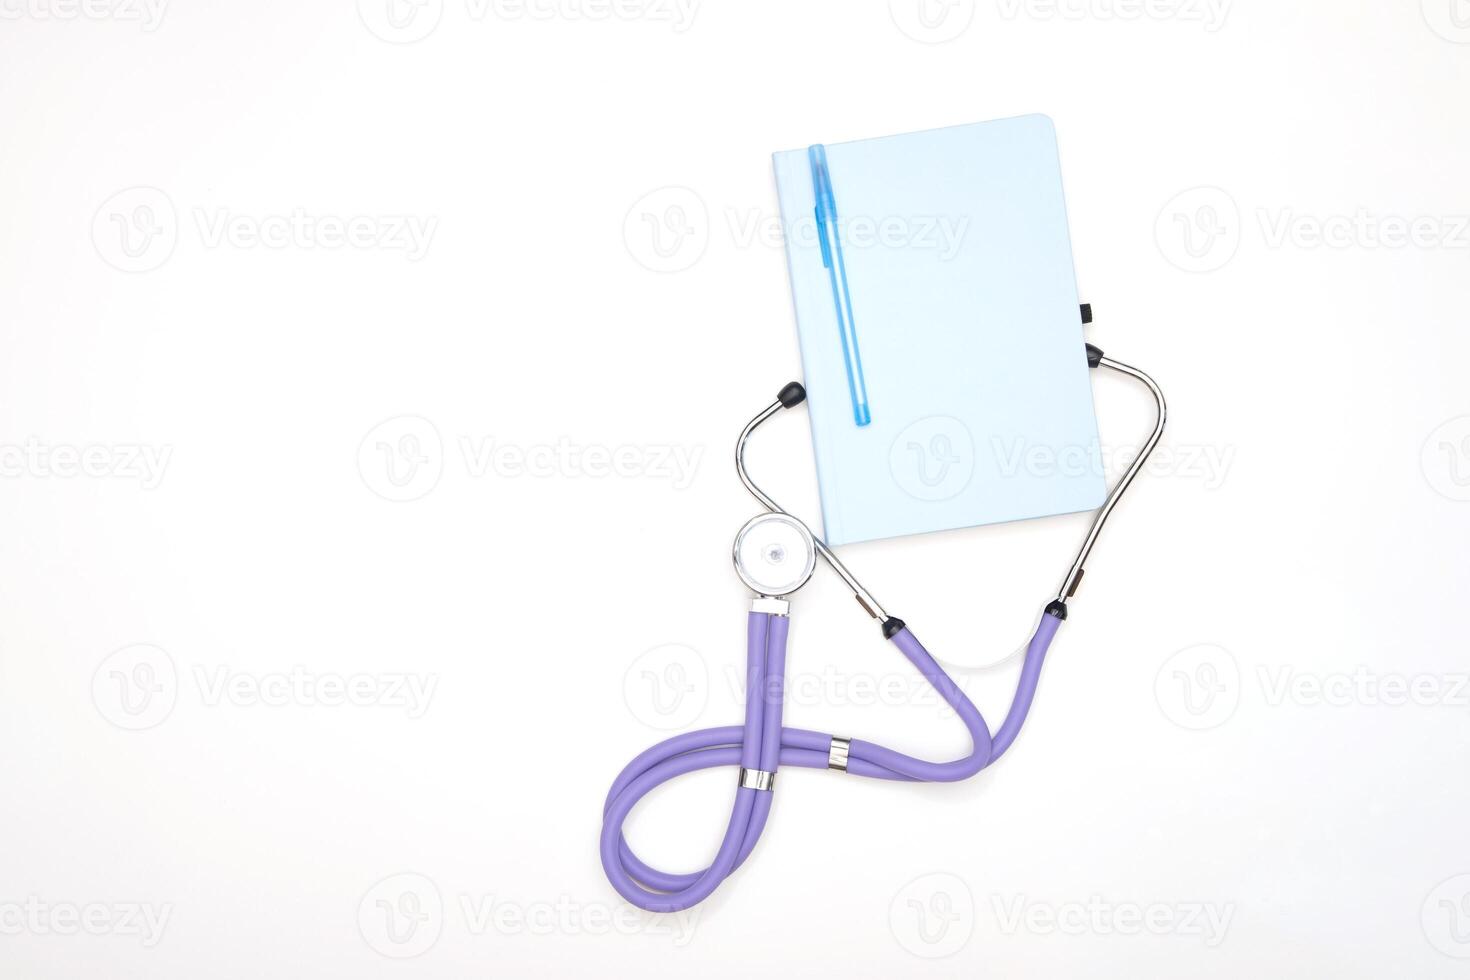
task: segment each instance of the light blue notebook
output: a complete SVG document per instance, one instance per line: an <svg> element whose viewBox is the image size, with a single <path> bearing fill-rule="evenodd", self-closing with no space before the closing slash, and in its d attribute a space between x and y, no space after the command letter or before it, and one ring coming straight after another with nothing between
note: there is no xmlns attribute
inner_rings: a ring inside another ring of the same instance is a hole
<svg viewBox="0 0 1470 980"><path fill-rule="evenodd" d="M826 541L832 545L1094 509L1102 504L1106 490L1083 337L1054 129L1047 116L1031 116L825 146L777 153L774 159L813 435Z"/></svg>

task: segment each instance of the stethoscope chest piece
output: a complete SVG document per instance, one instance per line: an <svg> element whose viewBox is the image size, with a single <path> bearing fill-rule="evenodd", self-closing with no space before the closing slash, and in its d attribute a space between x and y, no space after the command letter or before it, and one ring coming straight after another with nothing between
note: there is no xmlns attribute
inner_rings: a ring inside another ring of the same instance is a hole
<svg viewBox="0 0 1470 980"><path fill-rule="evenodd" d="M805 584L813 574L817 556L816 544L810 531L799 521L783 513L766 513L753 518L743 526L736 536L733 548L733 560L738 575L747 586L761 596L780 597L790 594Z"/></svg>

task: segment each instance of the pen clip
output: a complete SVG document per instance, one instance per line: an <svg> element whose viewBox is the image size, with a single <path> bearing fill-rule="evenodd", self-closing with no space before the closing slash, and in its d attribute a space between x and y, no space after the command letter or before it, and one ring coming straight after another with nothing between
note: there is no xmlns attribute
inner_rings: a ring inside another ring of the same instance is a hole
<svg viewBox="0 0 1470 980"><path fill-rule="evenodd" d="M814 210L817 234L824 268L831 268L833 259L826 232L826 222L820 202Z"/></svg>
<svg viewBox="0 0 1470 980"><path fill-rule="evenodd" d="M837 206L824 146L816 144L808 148L815 202L815 214L824 267L828 272L840 340L855 424L860 427L870 424L871 418L859 350L838 225Z"/></svg>
<svg viewBox="0 0 1470 980"><path fill-rule="evenodd" d="M834 261L832 246L828 239L829 231L828 224L835 219L835 200L832 192L825 147L816 143L808 148L809 163L812 171L815 203L814 211L817 235L820 245L824 268L831 268ZM835 233L835 227L831 230Z"/></svg>

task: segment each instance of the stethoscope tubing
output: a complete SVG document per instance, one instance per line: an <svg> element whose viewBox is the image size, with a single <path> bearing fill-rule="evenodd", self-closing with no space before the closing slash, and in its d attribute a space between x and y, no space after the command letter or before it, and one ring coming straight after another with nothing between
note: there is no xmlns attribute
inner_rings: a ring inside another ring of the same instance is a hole
<svg viewBox="0 0 1470 980"><path fill-rule="evenodd" d="M834 735L781 725L788 617L753 612L748 616L746 724L709 728L675 736L652 747L630 761L614 782L605 801L599 852L606 874L619 894L634 905L656 913L687 909L705 898L752 853L769 815L774 793L742 786L737 789L730 820L715 859L702 872L665 873L640 860L627 843L621 828L634 807L649 792L666 781L702 769L728 765L775 774L781 766L828 769ZM931 762L861 739L851 739L846 770L851 775L903 781L952 782L969 778L999 758L1016 739L1033 700L1045 655L1063 619L1046 612L1029 644L1011 709L993 737L978 709L905 626L891 640L965 723L973 744L968 755L949 762Z"/></svg>

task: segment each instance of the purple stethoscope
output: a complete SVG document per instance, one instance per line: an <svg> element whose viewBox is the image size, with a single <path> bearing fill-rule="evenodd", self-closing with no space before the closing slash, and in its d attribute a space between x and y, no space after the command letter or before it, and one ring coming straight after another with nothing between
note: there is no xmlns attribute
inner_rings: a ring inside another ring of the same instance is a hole
<svg viewBox="0 0 1470 980"><path fill-rule="evenodd" d="M1081 581L1085 563L1106 520L1159 441L1166 421L1166 407L1161 388L1145 373L1109 358L1089 343L1088 366L1109 368L1143 383L1155 399L1157 414L1152 434L1096 514L1085 539L1055 598L1048 604L1026 649L1017 691L1004 722L993 736L979 711L898 618L890 616L822 541L754 484L746 470L743 453L753 431L772 416L805 400L805 389L794 381L743 429L734 460L741 483L767 510L744 525L735 539L733 554L737 574L756 595L748 618L746 723L690 732L666 740L637 755L619 774L606 797L600 841L601 862L613 887L631 904L656 913L687 909L708 897L752 852L769 816L778 765L837 770L860 776L902 781L951 782L969 778L999 758L1016 739L1031 705L1046 652L1068 613L1067 604ZM929 762L870 742L782 725L782 701L790 595L809 580L819 556L841 577L865 611L881 623L884 637L894 643L966 725L974 745L968 756L946 763ZM671 778L714 766L739 766L738 788L729 824L714 860L704 871L671 874L651 867L634 855L621 830L631 810L648 792Z"/></svg>

